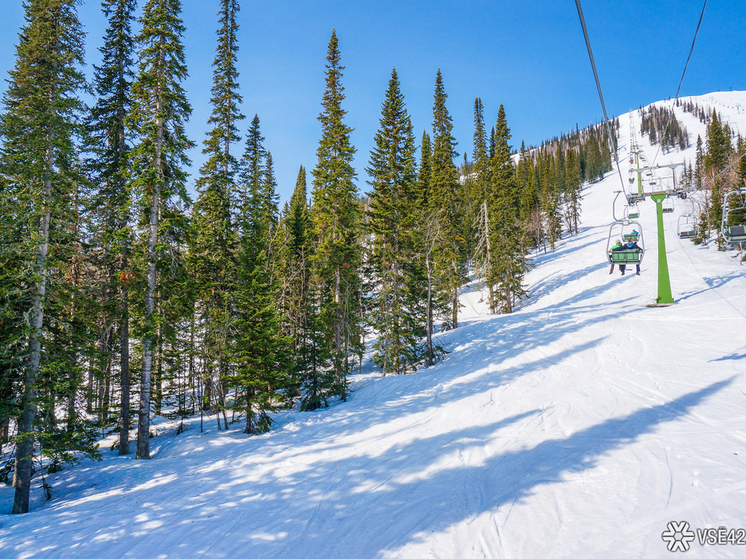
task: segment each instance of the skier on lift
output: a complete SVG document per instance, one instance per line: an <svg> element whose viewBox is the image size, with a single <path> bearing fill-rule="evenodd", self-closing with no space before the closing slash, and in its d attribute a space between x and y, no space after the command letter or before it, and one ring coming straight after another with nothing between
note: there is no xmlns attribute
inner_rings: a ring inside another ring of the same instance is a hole
<svg viewBox="0 0 746 559"><path fill-rule="evenodd" d="M630 241L621 246L617 248L612 248L611 251L627 251L636 250L639 254L643 249L634 241ZM619 266L622 276L625 275L626 268L626 264L620 263ZM636 275L640 275L640 265L639 260L636 264Z"/></svg>
<svg viewBox="0 0 746 559"><path fill-rule="evenodd" d="M611 266L609 274L613 274L615 264L614 263L612 259L611 252L620 249L622 245L621 239L617 239L615 245L610 248L612 249L609 249L609 259L611 263ZM621 266L620 264L620 270L621 268L622 264Z"/></svg>

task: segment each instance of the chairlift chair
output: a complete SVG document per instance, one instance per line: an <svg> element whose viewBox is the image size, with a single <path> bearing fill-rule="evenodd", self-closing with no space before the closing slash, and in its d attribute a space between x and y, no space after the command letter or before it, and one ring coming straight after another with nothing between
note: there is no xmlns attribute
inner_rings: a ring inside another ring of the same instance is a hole
<svg viewBox="0 0 746 559"><path fill-rule="evenodd" d="M729 243L742 243L746 242L746 231L744 223L729 225L729 223L732 212L739 211L746 212L746 190L736 190L726 193L722 203L723 212L721 226L721 230L725 239ZM732 205L730 198L742 196L740 205Z"/></svg>
<svg viewBox="0 0 746 559"><path fill-rule="evenodd" d="M693 214L682 214L677 221L677 233L680 239L691 239L697 236L697 228Z"/></svg>
<svg viewBox="0 0 746 559"><path fill-rule="evenodd" d="M644 244L644 239L641 225L637 221L627 219L614 222L610 227L606 250L608 261L612 264L641 264L645 251ZM636 242L639 248L625 248L612 251L612 242L620 238L625 242ZM625 230L630 231L625 234Z"/></svg>
<svg viewBox="0 0 746 559"><path fill-rule="evenodd" d="M669 197L666 197L662 202L662 213L673 213L674 209L674 202L673 198Z"/></svg>
<svg viewBox="0 0 746 559"><path fill-rule="evenodd" d="M645 194L643 193L629 193L627 196L627 200L629 205L633 205L637 204L637 202L646 200L645 199Z"/></svg>
<svg viewBox="0 0 746 559"><path fill-rule="evenodd" d="M742 225L733 225L727 227L727 234L724 235L729 243L741 243L746 242L746 226Z"/></svg>

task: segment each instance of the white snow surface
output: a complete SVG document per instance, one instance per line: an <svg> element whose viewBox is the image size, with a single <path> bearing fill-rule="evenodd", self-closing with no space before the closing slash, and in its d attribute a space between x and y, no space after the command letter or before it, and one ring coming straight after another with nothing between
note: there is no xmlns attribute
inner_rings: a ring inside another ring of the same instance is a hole
<svg viewBox="0 0 746 559"><path fill-rule="evenodd" d="M670 557L662 535L670 521L687 521L692 529L746 527L746 267L714 245L697 246L676 236L677 217L691 210L692 199L676 200L675 212L664 216L666 246L675 306L649 309L657 294L657 244L654 202L639 203L647 253L641 276L610 274L605 252L618 173L584 188L581 233L563 239L556 251L534 255L535 268L526 276L531 297L515 314L490 316L476 283L464 288L461 326L437 339L451 352L441 364L407 375L382 377L371 364L351 379L353 391L348 401L314 413L281 412L271 432L250 438L240 433L240 426L218 433L213 416L200 434L199 417L186 421L187 432L175 436L176 422L157 421L160 435L151 440L152 460L142 462L109 450L113 437L102 441L103 461L85 461L49 477L54 499L46 502L35 485L32 513L11 516L12 488L0 488L0 556L19 558L336 558L340 559ZM679 108L675 112L690 133L691 149L662 154L639 134L639 114L635 112L638 139L650 163L693 162L697 133L705 139L705 124ZM746 128L746 92L724 92L694 98L699 103L718 110L733 129ZM701 545L695 538L687 557L745 557L746 545ZM620 163L625 184L628 170L629 115L620 116Z"/></svg>

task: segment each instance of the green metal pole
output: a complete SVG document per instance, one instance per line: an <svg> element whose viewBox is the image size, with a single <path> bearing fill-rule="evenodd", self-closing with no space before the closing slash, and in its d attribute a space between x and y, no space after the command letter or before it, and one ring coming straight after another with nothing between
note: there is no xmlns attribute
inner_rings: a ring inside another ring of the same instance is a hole
<svg viewBox="0 0 746 559"><path fill-rule="evenodd" d="M658 296L656 300L656 304L673 304L674 302L672 295L670 281L666 252L663 221L662 202L666 197L666 193L658 193L650 195L656 204L657 220L658 248Z"/></svg>
<svg viewBox="0 0 746 559"><path fill-rule="evenodd" d="M639 170L640 165L639 164L639 151L636 150L635 153L636 168L638 169L637 175L638 187L638 193L642 194L643 191L642 186L641 177L641 173Z"/></svg>

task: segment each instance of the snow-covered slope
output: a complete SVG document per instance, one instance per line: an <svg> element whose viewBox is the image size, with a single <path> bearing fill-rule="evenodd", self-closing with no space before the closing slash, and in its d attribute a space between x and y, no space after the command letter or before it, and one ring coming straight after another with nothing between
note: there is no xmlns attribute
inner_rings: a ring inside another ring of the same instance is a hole
<svg viewBox="0 0 746 559"><path fill-rule="evenodd" d="M713 246L700 247L676 237L676 217L690 210L691 201L676 200L675 213L664 215L671 280L676 306L647 309L657 294L654 204L649 200L639 205L648 253L640 276L609 274L605 254L614 191L621 187L616 172L584 190L582 232L563 241L555 253L538 255L528 278L531 300L512 316L489 316L475 285L464 290L463 327L439 337L451 353L439 365L407 376L381 377L371 370L353 377L354 391L349 401L315 413L284 412L270 434L249 438L235 431L218 433L210 420L206 434L200 434L198 417L177 437L171 424L161 424L162 435L152 440L153 460L139 461L105 450L103 462L83 464L50 477L55 497L25 516L0 515L0 555L4 557L144 558L167 557L336 558L340 559L670 557L663 535L671 521L687 521L691 530L710 528L746 529L746 268ZM733 128L746 130L746 92L702 96L698 101L719 110ZM690 557L743 557L746 545L701 545L694 537ZM620 117L622 176L627 180L628 115ZM695 142L705 127L690 114L676 110ZM694 159L694 149L657 156L658 164ZM637 138L652 163L656 152L638 132ZM6 513L13 493L8 487L0 495Z"/></svg>

